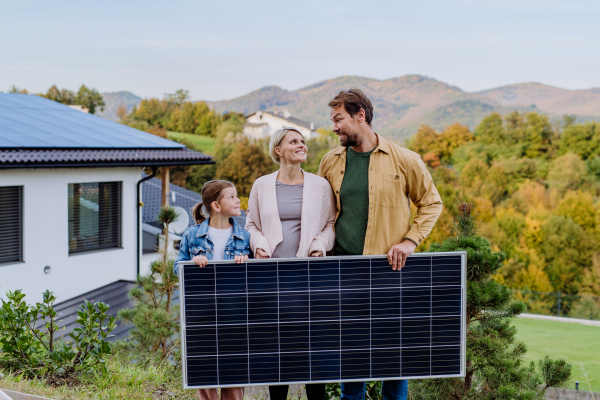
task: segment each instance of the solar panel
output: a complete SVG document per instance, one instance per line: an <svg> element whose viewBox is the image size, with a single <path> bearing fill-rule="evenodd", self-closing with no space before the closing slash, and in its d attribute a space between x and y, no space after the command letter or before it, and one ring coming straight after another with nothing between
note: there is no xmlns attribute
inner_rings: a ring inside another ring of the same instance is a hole
<svg viewBox="0 0 600 400"><path fill-rule="evenodd" d="M7 148L158 148L185 148L181 144L90 114L84 113L47 99L34 95L0 93L0 147Z"/></svg>
<svg viewBox="0 0 600 400"><path fill-rule="evenodd" d="M392 270L385 256L367 256L250 260L242 265L220 260L201 268L191 262L180 262L182 358L185 388L200 388L276 384L454 377L465 376L465 319L466 252L450 252L446 253L421 253L410 256L401 272Z"/></svg>

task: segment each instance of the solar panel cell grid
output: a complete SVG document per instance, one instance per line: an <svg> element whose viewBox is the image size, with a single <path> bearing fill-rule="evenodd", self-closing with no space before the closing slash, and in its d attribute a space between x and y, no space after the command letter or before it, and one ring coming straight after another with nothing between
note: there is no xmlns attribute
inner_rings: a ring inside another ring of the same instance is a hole
<svg viewBox="0 0 600 400"><path fill-rule="evenodd" d="M393 271L384 256L368 257L332 257L317 259L251 260L243 264L224 262L212 263L201 269L191 263L181 263L183 355L185 387L239 386L249 384L289 383L422 377L459 376L463 373L464 345L464 269L467 256L463 253L431 253L411 256L401 272Z"/></svg>

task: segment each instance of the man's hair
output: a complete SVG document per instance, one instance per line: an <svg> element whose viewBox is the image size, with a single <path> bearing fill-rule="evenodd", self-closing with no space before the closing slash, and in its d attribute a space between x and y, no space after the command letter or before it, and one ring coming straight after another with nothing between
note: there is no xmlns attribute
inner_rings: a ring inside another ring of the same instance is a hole
<svg viewBox="0 0 600 400"><path fill-rule="evenodd" d="M328 105L332 108L336 108L343 105L345 109L352 118L360 111L361 107L365 113L365 120L368 125L371 126L373 115L373 107L372 103L366 95L358 88L353 87L346 91L340 91Z"/></svg>

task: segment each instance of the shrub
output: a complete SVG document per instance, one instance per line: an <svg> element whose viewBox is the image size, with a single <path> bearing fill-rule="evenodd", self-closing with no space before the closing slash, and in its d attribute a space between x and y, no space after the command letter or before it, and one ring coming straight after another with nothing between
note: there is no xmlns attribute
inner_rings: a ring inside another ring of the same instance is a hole
<svg viewBox="0 0 600 400"><path fill-rule="evenodd" d="M0 365L10 370L19 372L31 377L36 376L65 379L75 376L78 372L99 369L105 372L105 357L111 353L111 347L107 340L111 331L116 327L115 317L106 314L110 306L100 302L93 304L86 300L77 313L77 327L68 336L72 339L67 341L56 338L56 334L61 328L58 323L59 314L54 310L55 297L51 291L43 292L43 301L31 307L24 301L25 295L19 290L7 293L7 301L3 300L0 310Z"/></svg>

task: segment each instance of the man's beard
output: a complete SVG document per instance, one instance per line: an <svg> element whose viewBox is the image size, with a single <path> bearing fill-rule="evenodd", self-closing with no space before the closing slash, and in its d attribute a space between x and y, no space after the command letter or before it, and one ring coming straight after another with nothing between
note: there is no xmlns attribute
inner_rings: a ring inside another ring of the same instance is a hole
<svg viewBox="0 0 600 400"><path fill-rule="evenodd" d="M360 135L359 134L355 134L349 133L344 131L343 133L342 131L340 137L339 135L340 145L344 147L359 146L362 144L362 139ZM341 136L344 135L346 136Z"/></svg>

